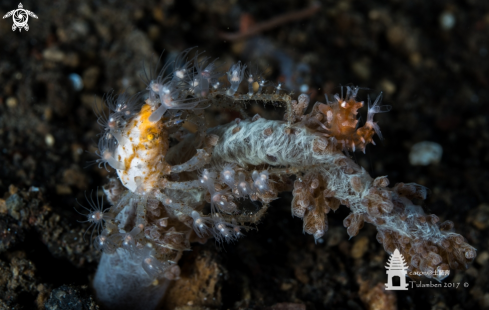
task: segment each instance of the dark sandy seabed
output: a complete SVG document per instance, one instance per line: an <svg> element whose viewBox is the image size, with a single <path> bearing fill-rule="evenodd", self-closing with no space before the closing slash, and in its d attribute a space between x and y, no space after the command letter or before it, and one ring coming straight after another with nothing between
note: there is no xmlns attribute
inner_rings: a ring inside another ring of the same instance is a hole
<svg viewBox="0 0 489 310"><path fill-rule="evenodd" d="M82 237L88 225L77 223L84 218L74 212L75 198L83 203L85 193L105 184L110 173L86 162L94 160L99 129L92 109L93 103L100 105L104 94L110 91L134 93L145 88L141 79L143 59L146 63L165 50L164 58L194 45L229 65L237 60L252 61L262 68L266 67L269 80L283 82L287 89L298 94L301 85L308 85L312 102L324 100L324 95L339 92L339 85L358 85L371 89L360 92L360 101L384 91L384 104L392 105L392 112L376 116L385 139L367 148L366 155L357 153L352 157L373 176L388 175L391 183L415 182L428 187L431 192L423 207L443 220L452 219L456 229L478 250L478 256L466 271L453 271L444 283L461 283L457 288L415 288L400 292L384 291L385 267L388 256L375 238L376 230L371 224L363 228L359 235L349 240L342 223L349 211L344 206L329 218L329 231L316 245L312 236L302 234L302 221L290 216L291 194L284 194L273 204L263 222L238 242L220 248L213 242L196 246L181 259L182 277L168 292L163 309L489 309L489 49L489 2L481 0L451 1L323 1L318 9L306 11L316 3L293 0L245 1L206 0L184 1L42 1L23 1L24 8L34 12L40 19L29 18L30 31L11 31L12 18L0 20L0 309L100 309L90 285L100 255ZM438 165L411 166L407 157L411 146L419 141L435 141L443 147L443 157ZM231 112L211 109L205 110L210 126L228 122L237 116ZM282 110L255 105L247 111L269 118L281 116ZM17 7L16 1L2 1L0 5L0 16ZM251 27L272 24L269 28L247 37L242 35ZM83 89L77 90L70 79L72 73L82 78ZM274 24L274 18L284 14L292 19ZM305 19L293 20L305 8ZM364 108L360 113L364 121L367 113Z"/></svg>

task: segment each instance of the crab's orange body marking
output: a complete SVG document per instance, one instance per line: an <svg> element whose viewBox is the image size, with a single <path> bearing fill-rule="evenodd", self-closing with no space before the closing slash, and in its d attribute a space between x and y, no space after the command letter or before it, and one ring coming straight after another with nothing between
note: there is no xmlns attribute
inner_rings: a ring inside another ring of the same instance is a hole
<svg viewBox="0 0 489 310"><path fill-rule="evenodd" d="M170 167L164 159L169 147L168 134L163 121L153 122L148 120L153 111L151 105L145 104L136 118L127 125L125 136L127 140L124 146L119 146L118 152L119 152L118 158L122 158L124 164L127 169L117 171L120 178L124 185L129 188L135 190L139 187L139 190L148 191L156 187L161 177L169 173Z"/></svg>

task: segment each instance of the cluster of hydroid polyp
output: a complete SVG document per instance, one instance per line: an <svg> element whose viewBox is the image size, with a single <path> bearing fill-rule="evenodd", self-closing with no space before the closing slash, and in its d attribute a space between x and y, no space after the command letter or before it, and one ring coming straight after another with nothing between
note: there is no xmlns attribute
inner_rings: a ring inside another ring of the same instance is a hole
<svg viewBox="0 0 489 310"><path fill-rule="evenodd" d="M328 228L327 214L344 204L352 213L343 221L349 236L354 237L367 221L378 228L378 239L389 253L398 248L406 259L412 271L460 269L475 257L475 250L459 235L452 232L449 224L439 224L435 215L427 215L413 200L425 199L426 189L416 184L399 184L389 189L387 177L373 179L348 156L349 152L364 151L367 144L372 143L374 134L380 135L379 126L373 120L374 114L388 111L390 107L380 106L380 95L372 104L369 98L366 122L361 127L357 119L357 112L364 104L356 100L359 87L346 87L346 94L336 94L333 102L315 103L308 115L309 97L303 93L295 100L278 87L268 88L262 74L249 71L249 67L238 62L225 73L219 72L217 64L197 52L191 59L192 50L186 50L174 61L166 64L158 75L154 74L147 78L147 92L135 97L108 97L109 116L99 118L104 130L101 137L99 162L115 168L118 175L104 189L112 205L107 214L105 229L97 239L97 244L104 252L94 283L99 298L110 307L154 307L167 280L179 277L178 259L193 241L205 242L209 237L221 242L235 241L260 221L272 201L283 191L293 191L292 215L303 219L305 232L317 239L323 236ZM202 110L209 106L234 109L242 113L242 118L218 127L208 128ZM243 110L250 101L286 107L284 121L267 120L257 115L251 117ZM184 132L183 122L191 122L197 125L197 133ZM438 274L432 278L443 279ZM170 144L170 138L178 142Z"/></svg>

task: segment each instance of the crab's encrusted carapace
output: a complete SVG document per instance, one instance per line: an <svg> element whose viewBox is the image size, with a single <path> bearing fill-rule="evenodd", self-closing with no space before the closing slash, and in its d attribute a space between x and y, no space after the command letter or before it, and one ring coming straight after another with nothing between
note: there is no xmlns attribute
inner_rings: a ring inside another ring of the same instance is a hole
<svg viewBox="0 0 489 310"><path fill-rule="evenodd" d="M165 160L165 156L169 148L168 135L167 129L163 122L153 122L149 121L149 117L153 113L152 106L148 104L144 104L141 109L140 113L127 124L123 131L123 140L117 147L115 156L118 161L124 163L125 170L117 170L118 175L124 186L134 192L146 192L157 187L157 184L161 177L170 173L170 166Z"/></svg>

